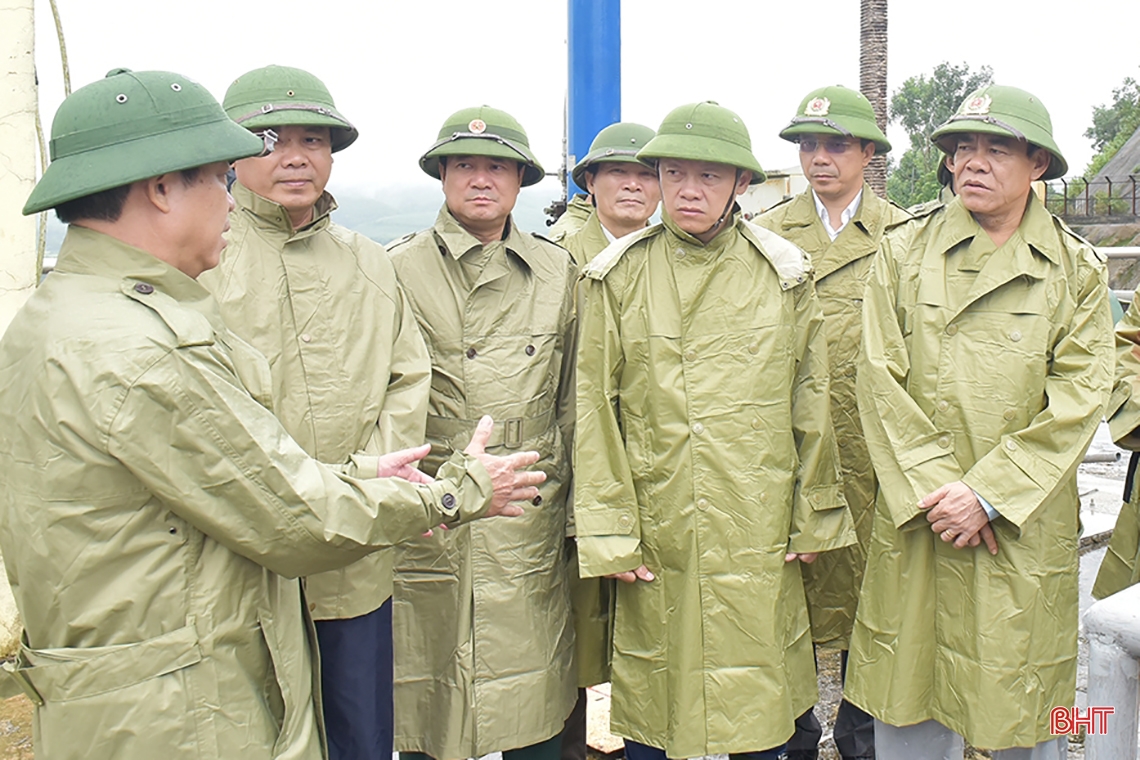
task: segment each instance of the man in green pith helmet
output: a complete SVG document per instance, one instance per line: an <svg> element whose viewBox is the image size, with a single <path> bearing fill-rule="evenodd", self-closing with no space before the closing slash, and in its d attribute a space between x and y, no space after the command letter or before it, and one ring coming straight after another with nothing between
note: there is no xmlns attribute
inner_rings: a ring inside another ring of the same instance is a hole
<svg viewBox="0 0 1140 760"><path fill-rule="evenodd" d="M802 566L814 644L841 650L843 671L870 538L875 482L856 407L855 371L861 340L861 302L871 262L885 229L910 217L905 211L876 196L864 179L864 170L876 153L887 153L891 145L876 123L871 103L860 92L836 85L814 90L803 99L790 123L780 132L780 137L798 145L801 165L810 188L763 214L756 222L801 247L812 259L816 290L824 312L828 349L832 417L840 450L843 488L859 540L857 544L821 556L815 563ZM832 736L843 760L874 757L873 718L844 700L840 704ZM788 760L815 760L822 731L813 708L797 719L797 729L788 746Z"/></svg>
<svg viewBox="0 0 1140 760"><path fill-rule="evenodd" d="M571 253L579 267L583 267L615 239L644 228L659 205L660 191L655 168L636 160L636 154L654 135L653 130L640 124L619 122L603 128L592 142L589 152L573 169L574 182L588 190L592 207L583 227L561 239L561 245ZM563 734L563 760L586 760L586 688L609 681L612 634L611 608L614 586L612 579L578 577L576 545L571 541L572 591L579 692L577 702Z"/></svg>
<svg viewBox="0 0 1140 760"><path fill-rule="evenodd" d="M423 442L431 370L426 348L383 246L330 220L336 201L326 190L334 155L357 140L357 129L339 112L324 82L302 69L273 65L242 74L228 88L223 105L230 117L263 139L267 155L237 160L232 191L236 206L221 263L199 280L217 297L227 324L269 359L274 389L274 411L290 434L316 459L335 463L355 453L379 454ZM322 699L330 756L335 760L389 757L392 753L391 550L372 554L348 567L306 578L305 592L321 652Z"/></svg>
<svg viewBox="0 0 1140 760"><path fill-rule="evenodd" d="M427 473L468 440L480 414L493 413L501 424L491 451L533 448L542 453L539 468L548 475L540 494L517 521L493 521L482 530L451 530L418 540L397 552L394 597L396 747L405 757L449 760L502 751L506 760L556 760L560 753L560 733L576 699L566 534L573 415L574 303L575 265L566 250L518 229L510 215L521 188L538 183L544 175L521 125L504 111L485 106L460 110L446 119L437 140L420 159L421 169L441 182L445 202L433 226L392 244L392 259L428 345L433 373L426 435L434 450L425 462Z"/></svg>
<svg viewBox="0 0 1140 760"><path fill-rule="evenodd" d="M637 158L656 164L663 197L662 222L621 239L592 260L584 271L578 362L574 508L581 575L618 578L614 630L611 731L626 738L627 760L656 760L718 754L776 759L793 731L793 721L817 700L809 625L799 564L856 540L839 485L839 464L830 411L824 318L812 284L809 260L798 247L742 219L734 198L764 178L741 118L713 101L680 106L669 114Z"/></svg>
<svg viewBox="0 0 1140 760"><path fill-rule="evenodd" d="M307 455L274 417L272 379L265 358L224 325L216 301L194 278L217 264L233 203L225 188L229 161L257 154L264 144L230 120L206 89L177 73L118 69L67 97L53 120L50 165L23 208L26 214L53 208L69 227L54 271L16 315L0 343L0 546L25 629L21 652L0 674L0 696L24 693L35 703L35 753L42 758L186 759L207 757L318 760L327 757L313 679L316 660L297 576L330 571L444 522L456 526L478 517L522 513L510 500L532 498L543 474L513 472L539 458L533 451L502 459L482 452L493 431L488 418L471 448L441 467L433 484L410 466L428 452L426 446L377 457L357 455L324 465Z"/></svg>
<svg viewBox="0 0 1140 760"><path fill-rule="evenodd" d="M655 135L652 129L635 123L615 123L600 131L590 146L590 151L573 169L574 181L589 191L592 210L580 229L565 236L560 242L574 257L579 266L583 266L613 240L645 227L660 203L660 192L655 169L638 161L635 154Z"/></svg>
<svg viewBox="0 0 1140 760"><path fill-rule="evenodd" d="M888 231L875 258L864 300L864 344L856 381L859 410L878 484L870 550L851 643L845 698L875 716L876 754L882 760L963 757L963 741L993 751L994 759L1060 760L1067 741L1050 733L1050 710L1074 704L1077 661L1079 503L1075 473L1105 410L1112 379L1113 349L1105 262L1032 196L1031 182L1064 176L1067 165L1053 138L1049 114L1037 97L1017 88L992 85L973 92L931 138L945 154L957 196L942 207Z"/></svg>

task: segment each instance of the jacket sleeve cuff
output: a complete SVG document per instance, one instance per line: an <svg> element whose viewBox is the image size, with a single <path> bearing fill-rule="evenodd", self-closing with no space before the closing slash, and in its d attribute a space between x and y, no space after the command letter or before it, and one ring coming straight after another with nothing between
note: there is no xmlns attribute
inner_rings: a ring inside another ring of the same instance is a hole
<svg viewBox="0 0 1140 760"><path fill-rule="evenodd" d="M643 564L642 555L639 538L627 535L612 535L608 536L578 536L577 541L579 565L579 574L581 578L596 577L635 570Z"/></svg>
<svg viewBox="0 0 1140 760"><path fill-rule="evenodd" d="M433 497L433 504L439 515L439 522L450 527L467 523L485 516L490 506L493 494L493 484L489 474L478 460L460 451L455 451L447 461L439 468L435 481L428 485Z"/></svg>

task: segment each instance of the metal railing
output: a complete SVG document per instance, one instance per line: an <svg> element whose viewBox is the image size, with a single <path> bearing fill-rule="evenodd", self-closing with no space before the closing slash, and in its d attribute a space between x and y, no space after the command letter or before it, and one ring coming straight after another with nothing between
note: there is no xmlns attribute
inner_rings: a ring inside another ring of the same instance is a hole
<svg viewBox="0 0 1140 760"><path fill-rule="evenodd" d="M1045 205L1053 213L1065 218L1080 217L1140 217L1140 176L1130 174L1127 179L1114 181L1109 177L1089 180L1082 178L1067 180L1063 178L1045 185Z"/></svg>
<svg viewBox="0 0 1140 760"><path fill-rule="evenodd" d="M1136 760L1140 722L1140 585L1133 585L1095 604L1084 615L1084 625L1090 648L1087 697L1089 710L1096 708L1113 708L1111 712L1099 727L1094 725L1087 733L1085 743L1085 760Z"/></svg>

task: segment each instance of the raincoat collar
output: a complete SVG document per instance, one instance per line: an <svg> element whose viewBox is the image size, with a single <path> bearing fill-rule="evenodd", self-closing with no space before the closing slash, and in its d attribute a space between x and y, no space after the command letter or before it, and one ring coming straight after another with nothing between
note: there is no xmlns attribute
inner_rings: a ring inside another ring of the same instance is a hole
<svg viewBox="0 0 1140 760"><path fill-rule="evenodd" d="M326 228L330 222L330 215L337 207L335 199L328 191L324 191L315 204L313 221L299 230L294 229L287 211L281 204L261 196L244 186L239 182L235 182L231 189L231 194L234 198L236 207L235 213L245 212L261 228L283 233L289 237L305 237Z"/></svg>
<svg viewBox="0 0 1140 760"><path fill-rule="evenodd" d="M95 276L147 285L206 317L217 332L225 331L224 324L217 303L211 294L193 278L147 252L129 245L109 235L77 225L70 225L60 250L55 272Z"/></svg>
<svg viewBox="0 0 1140 760"><path fill-rule="evenodd" d="M808 227L816 230L820 248L813 252L812 259L816 280L820 280L856 260L874 254L886 222L889 205L885 201L880 203L868 184L864 183L860 203L853 216L832 242L824 227L824 223L816 210L814 194L810 187L790 201L782 225L783 230Z"/></svg>
<svg viewBox="0 0 1140 760"><path fill-rule="evenodd" d="M462 226L450 211L445 203L441 208L433 227L433 231L438 241L452 258L457 261L465 254L477 248L482 248L483 244ZM514 254L530 269L534 269L537 263L533 259L533 254L526 238L517 228L513 221L513 215L507 218L507 236L501 242L507 251Z"/></svg>
<svg viewBox="0 0 1140 760"><path fill-rule="evenodd" d="M703 243L694 236L679 227L666 211L662 213L662 223L667 230L685 243L694 247L697 256L714 256L720 253L734 238L739 232L739 226L741 222L741 210L738 204L734 202L730 217L727 222L708 243Z"/></svg>
<svg viewBox="0 0 1140 760"><path fill-rule="evenodd" d="M1051 215L1031 192L1020 226L1004 247L1009 247L1011 243L1024 242L1027 246L1016 246L1018 259L1022 256L1021 251L1028 255L1027 247L1055 265L1060 264L1055 226ZM985 235L984 231L964 206L959 196L955 196L945 207L943 222L940 226L934 241L938 250L948 252L960 243L979 235ZM1023 267L1028 266L1028 262L1019 262L1016 266Z"/></svg>

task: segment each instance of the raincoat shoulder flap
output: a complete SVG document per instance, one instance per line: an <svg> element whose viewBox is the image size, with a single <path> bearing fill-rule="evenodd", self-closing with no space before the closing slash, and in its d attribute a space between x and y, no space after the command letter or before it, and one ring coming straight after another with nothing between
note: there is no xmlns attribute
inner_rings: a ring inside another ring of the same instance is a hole
<svg viewBox="0 0 1140 760"><path fill-rule="evenodd" d="M586 265L583 271L583 276L595 280L603 280L625 253L634 243L650 237L664 228L659 222L613 241Z"/></svg>
<svg viewBox="0 0 1140 760"><path fill-rule="evenodd" d="M206 316L179 303L171 297L148 285L144 288L136 287L143 284L126 278L120 285L120 290L125 296L152 311L173 333L179 347L212 345L215 341L215 331Z"/></svg>
<svg viewBox="0 0 1140 760"><path fill-rule="evenodd" d="M1092 244L1070 228L1065 221L1056 215L1052 215L1055 225L1057 226L1066 245L1070 247L1086 249L1096 261L1103 263L1107 261L1107 256L1101 252Z"/></svg>
<svg viewBox="0 0 1140 760"><path fill-rule="evenodd" d="M773 232L748 221L744 221L742 225L744 236L751 241L770 262L779 276L782 290L789 290L809 280L812 269L809 255L797 246Z"/></svg>

